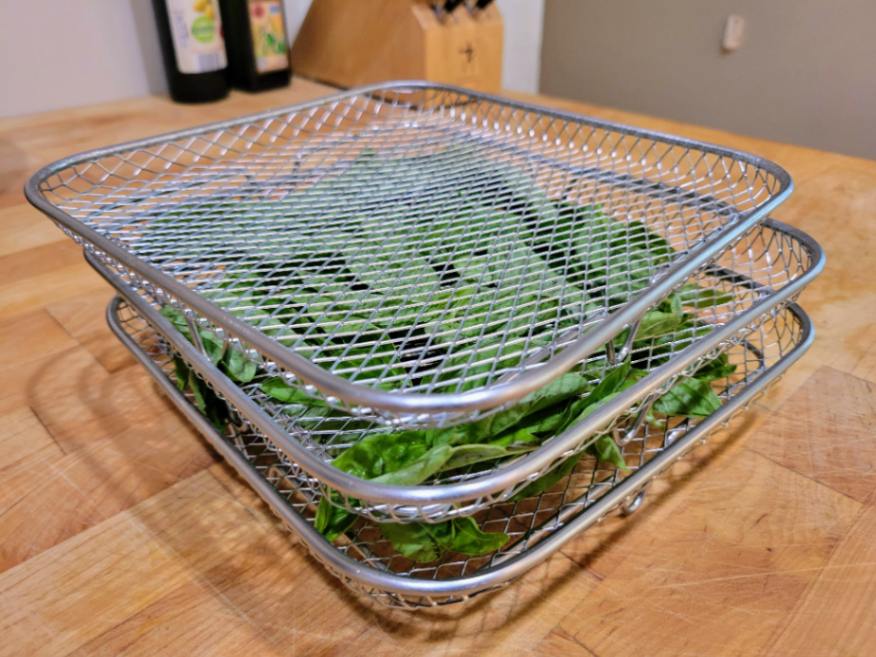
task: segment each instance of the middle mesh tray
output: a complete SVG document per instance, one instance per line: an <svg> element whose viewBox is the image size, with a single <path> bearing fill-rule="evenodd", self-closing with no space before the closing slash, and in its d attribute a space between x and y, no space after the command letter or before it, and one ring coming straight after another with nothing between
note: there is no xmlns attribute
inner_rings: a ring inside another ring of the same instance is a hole
<svg viewBox="0 0 876 657"><path fill-rule="evenodd" d="M150 294L148 285L136 290L90 258L91 263L112 283L141 316L168 341L184 363L208 383L219 398L226 401L283 456L331 493L335 505L378 521L409 522L434 522L470 515L498 501L510 499L526 485L554 469L602 435L611 435L620 446L638 431L655 401L679 381L745 338L745 334L791 300L823 267L823 253L807 235L771 220L742 239L718 261L701 269L675 297L666 298L634 338L620 338L576 368L593 387L626 362L642 371L642 377L593 412L523 455L514 453L493 461L430 476L419 485L398 485L358 476L333 466L332 461L352 445L369 436L394 434L391 427L332 411L318 413L295 397L282 404L265 392L283 384L267 372L242 372L239 359L223 357L220 371L215 358L219 341L214 334L200 332ZM690 305L684 290L709 290L710 302ZM648 327L659 334L659 341L639 342L638 335ZM670 325L681 313L691 320L674 328ZM402 445L416 436L398 435L396 444ZM242 373L250 381L238 383ZM226 373L238 376L237 384Z"/></svg>

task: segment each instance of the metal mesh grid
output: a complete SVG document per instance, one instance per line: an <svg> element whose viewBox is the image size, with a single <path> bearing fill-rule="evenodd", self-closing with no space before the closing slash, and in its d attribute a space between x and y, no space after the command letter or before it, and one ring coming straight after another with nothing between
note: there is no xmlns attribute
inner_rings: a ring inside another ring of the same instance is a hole
<svg viewBox="0 0 876 657"><path fill-rule="evenodd" d="M698 340L711 328L723 326L775 291L780 290L811 269L814 259L809 247L790 235L768 227L751 232L715 262L705 267L687 281L688 285L711 289L728 299L723 304L697 309L697 315L702 325L696 330L688 329L679 330L667 338L660 353L639 350L631 354L631 363L644 369L650 369L670 359ZM362 415L329 420L308 415L307 408L298 413L264 393L260 388L261 381L273 373L244 386L246 393L259 404L280 427L290 434L301 434L302 427L307 427L307 437L327 460L363 437L349 427L361 423ZM616 366L622 354L601 352L587 359L587 372L593 384L598 383L610 368ZM573 330L558 334L538 353L551 354L569 344L578 332ZM502 357L497 354L490 367L498 367Z"/></svg>
<svg viewBox="0 0 876 657"><path fill-rule="evenodd" d="M703 340L705 331L731 323L758 303L776 304L770 300L776 292L793 284L798 285L812 275L821 259L817 247L802 235L787 227L770 222L745 236L717 262L706 266L687 282L715 290L724 296L725 303L705 307L698 311L699 327L677 330L666 337L659 352L650 348L635 350L629 355L633 364L647 370L673 360L685 349ZM266 432L269 424L307 447L307 455L328 464L343 450L371 433L390 431L385 427L345 415L328 417L310 414L307 407L277 402L263 393L259 386L268 375L264 373L240 388L266 415L266 420L258 421L242 406L238 406L249 420ZM436 522L472 514L497 502L508 499L532 479L545 473L591 442L584 436L570 448L545 465L525 472L494 487L490 494L468 497L453 504L429 502L414 504L384 497L370 489L368 482L356 479L350 494L335 497L337 503L358 514L377 520ZM609 418L589 435L610 431L619 443L633 435L644 419L644 410L680 377L696 370L700 363L745 340L743 330L723 342L712 344L698 360L660 382L658 388L649 394L637 393L632 404ZM585 367L578 370L587 373L595 384L624 357L621 349L611 349L592 356ZM488 477L509 460L430 479L429 484L456 485ZM147 284L136 291L140 296L151 300L154 306L160 305L160 296ZM215 367L204 368L190 361L190 365L211 382L216 376ZM313 470L305 460L294 459L313 474ZM646 380L630 389L634 392L644 387ZM756 323L744 330L752 330ZM226 398L220 390L219 397Z"/></svg>
<svg viewBox="0 0 876 657"><path fill-rule="evenodd" d="M462 393L513 381L526 371L545 366L560 351L701 248L717 242L729 228L763 211L787 191L789 182L779 168L744 155L454 90L411 85L349 94L315 104L163 138L134 147L108 150L56 167L38 181L38 191L49 204L74 220L64 225L75 234L83 225L227 312L200 319L219 325L232 340L241 337L228 327L230 315L330 373L342 392L329 400L343 407L345 383L405 394ZM353 410L410 424L473 419L426 413L404 416L361 405ZM291 380L302 372L250 341L251 354ZM130 276L132 268L98 251L107 264ZM165 288L162 300L187 305ZM321 386L307 385L307 393L318 394ZM505 402L522 397L506 391ZM674 251L659 254L664 242Z"/></svg>
<svg viewBox="0 0 876 657"><path fill-rule="evenodd" d="M577 517L594 512L594 504L625 479L646 468L651 461L677 444L703 420L680 421L660 432L645 424L622 450L631 472L625 473L589 457L579 463L574 472L551 489L535 497L493 505L476 517L486 531L505 531L512 538L501 550L482 557L449 556L438 562L419 565L396 553L372 523L361 518L347 539L333 548L370 570L436 582L465 577L488 570L495 571L524 555L536 545L559 533ZM787 309L762 320L745 332L746 337L730 351L731 359L738 366L736 374L721 383L721 397L728 408L737 396L764 385L777 363L795 352L808 337L799 317ZM271 444L244 424L230 425L220 439L234 446L269 484L280 493L289 507L312 523L315 507L322 493L320 487L296 466L283 458ZM324 552L305 540L311 552L350 587L392 606L415 607L458 602L509 582L499 576L495 583L459 595L423 592L407 594L363 583L356 568L344 568L326 558ZM168 378L173 377L167 343L127 306L121 304L112 320L133 339L139 348L163 368ZM641 502L646 480L641 482L640 493L628 497L625 509L632 513Z"/></svg>

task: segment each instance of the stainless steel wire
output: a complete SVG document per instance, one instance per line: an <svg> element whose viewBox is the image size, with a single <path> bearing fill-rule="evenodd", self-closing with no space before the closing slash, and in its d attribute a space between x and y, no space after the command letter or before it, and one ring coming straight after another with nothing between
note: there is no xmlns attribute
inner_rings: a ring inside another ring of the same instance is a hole
<svg viewBox="0 0 876 657"><path fill-rule="evenodd" d="M315 506L323 493L322 488L302 470L282 456L271 443L243 422L230 422L223 433L218 432L175 387L170 359L173 352L167 342L118 298L108 308L109 325L151 373L175 403L293 531L312 554L352 589L386 604L410 608L462 602L475 595L503 586L539 563L566 542L616 508L628 513L640 506L645 486L712 430L724 425L809 348L812 337L811 327L804 313L795 305L764 318L748 330L729 352L738 372L722 383L723 406L710 417L683 421L660 430L645 424L623 448L630 471L626 473L588 457L565 479L539 496L493 505L476 516L485 530L506 532L511 538L501 550L481 557L448 556L431 564L416 564L395 552L372 523L362 518L346 541L331 545L312 528Z"/></svg>
<svg viewBox="0 0 876 657"><path fill-rule="evenodd" d="M182 358L212 386L218 396L233 405L253 428L268 438L284 459L295 464L333 493L336 503L357 514L379 521L408 522L436 522L472 514L512 497L530 481L551 471L573 454L581 451L600 434L610 433L621 443L639 427L650 402L670 388L679 378L696 370L701 363L746 341L746 331L754 330L780 311L823 267L823 254L813 241L798 231L770 220L740 241L720 259L701 269L688 283L717 291L725 301L718 305L708 305L698 311L699 329L680 328L662 338L661 349L635 349L629 356L633 364L651 373L586 418L525 456L501 460L467 471L436 477L419 486L389 486L355 477L332 466L331 461L345 448L371 434L392 431L383 425L344 415L324 416L306 406L280 403L266 395L261 386L268 374L264 372L242 387L228 380L211 362L157 314L161 297L146 283L135 289L95 262L96 267L181 354ZM619 352L607 350L590 358L583 371L596 383L618 362ZM772 343L763 337L764 348L772 348Z"/></svg>
<svg viewBox="0 0 876 657"><path fill-rule="evenodd" d="M74 156L38 172L27 186L28 197L120 275L142 278L159 296L244 345L265 367L333 405L398 425L437 425L465 421L515 402L596 350L704 264L718 256L790 192L790 179L778 166L743 153L516 103L459 89L418 83L397 83L358 90L309 104Z"/></svg>

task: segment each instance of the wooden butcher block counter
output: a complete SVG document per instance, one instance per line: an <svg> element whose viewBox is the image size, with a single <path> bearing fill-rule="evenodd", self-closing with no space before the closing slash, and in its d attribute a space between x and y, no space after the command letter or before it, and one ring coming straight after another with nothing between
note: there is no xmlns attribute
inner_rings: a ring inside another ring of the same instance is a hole
<svg viewBox="0 0 876 657"><path fill-rule="evenodd" d="M813 349L732 430L709 442L652 487L643 509L627 520L611 519L577 539L514 585L461 606L413 614L374 607L353 596L291 542L276 521L172 407L104 326L103 311L112 291L84 262L77 247L24 200L20 187L37 167L77 151L310 99L332 90L298 78L290 88L257 95L240 94L209 106L180 106L152 97L0 121L0 640L0 655L404 655L709 656L868 657L876 654L876 163L573 102L521 96L527 100L750 151L781 163L793 176L797 190L774 216L812 234L827 250L828 268L800 299L818 331Z"/></svg>

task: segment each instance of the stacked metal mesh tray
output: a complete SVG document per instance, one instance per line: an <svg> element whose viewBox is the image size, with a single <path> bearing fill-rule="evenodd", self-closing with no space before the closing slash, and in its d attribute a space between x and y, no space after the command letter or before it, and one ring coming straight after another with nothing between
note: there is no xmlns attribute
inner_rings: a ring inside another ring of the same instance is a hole
<svg viewBox="0 0 876 657"><path fill-rule="evenodd" d="M110 323L192 420L332 571L353 586L393 604L416 606L458 601L511 580L623 500L632 502L645 482L759 391L801 354L811 339L810 323L792 300L823 265L823 253L808 236L765 217L791 190L790 178L776 165L747 154L503 100L449 87L405 82L369 87L299 106L73 156L38 171L25 188L29 199L85 247L87 258L127 300L110 308ZM370 436L444 430L503 417L573 372L591 389L631 362L643 375L538 447L432 476L412 486L358 476L331 463L350 446ZM509 541L490 554L466 558L450 553L424 566L394 553L375 523L441 523L466 516L508 535ZM659 425L650 415L655 403L718 356L733 367L710 384L723 403L712 413ZM588 456L557 485L532 497L520 492L605 436L612 436L630 470L619 470ZM229 411L222 423L206 421L166 375L172 362L183 363ZM322 498L361 518L332 545L310 526L315 507ZM636 341L662 313L671 317L684 304L686 325L661 329L659 349ZM216 348L248 373L232 381L217 365ZM265 392L266 381L279 381L296 403L281 402Z"/></svg>
<svg viewBox="0 0 876 657"><path fill-rule="evenodd" d="M127 304L117 297L107 311L111 328L157 381L179 409L276 514L311 554L352 590L390 607L417 608L458 603L507 585L549 557L563 545L614 511L629 515L642 505L647 485L716 429L726 427L732 418L754 400L806 351L814 335L808 317L795 303L775 312L731 349L739 374L721 383L720 397L723 403L720 410L704 418L687 420L663 431L646 425L622 449L630 471L624 472L588 457L551 490L523 499L495 503L474 516L485 530L506 532L511 538L500 550L480 556L449 555L433 563L419 564L397 553L372 521L363 520L340 542L331 544L313 528L316 509L325 493L319 483L280 453L270 440L239 415L220 432L196 409L194 402L176 388L172 359L175 353L165 340Z"/></svg>

